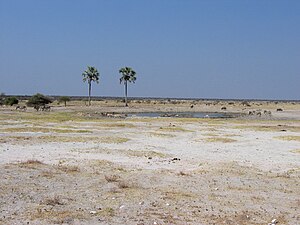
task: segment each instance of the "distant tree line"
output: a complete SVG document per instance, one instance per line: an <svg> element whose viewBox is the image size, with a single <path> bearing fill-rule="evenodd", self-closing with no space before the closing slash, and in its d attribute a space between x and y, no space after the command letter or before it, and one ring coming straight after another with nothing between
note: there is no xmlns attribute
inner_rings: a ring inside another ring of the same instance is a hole
<svg viewBox="0 0 300 225"><path fill-rule="evenodd" d="M128 83L135 83L136 79L136 72L130 67L124 67L119 69L119 74L120 72L121 76L119 80L120 84L124 83L124 90L125 98L124 100L126 108L128 105ZM91 103L91 99L92 83L94 82L99 83L100 78L100 74L96 68L92 66L88 66L86 70L82 73L83 78L83 82L87 82L88 84L88 104L90 107ZM44 94L37 93L29 98L26 104L27 106L31 107L35 107L44 106L53 102L49 97L42 95ZM15 105L19 103L19 101L17 97L13 96L6 97L4 93L0 93L0 105L7 105L11 106ZM64 103L65 108L67 104L67 102L71 101L71 98L67 96L61 96L57 99L59 103Z"/></svg>
<svg viewBox="0 0 300 225"><path fill-rule="evenodd" d="M0 95L0 105L7 105L12 106L16 104L18 104L19 100L16 97L12 96L5 96L4 92L3 94L2 92Z"/></svg>

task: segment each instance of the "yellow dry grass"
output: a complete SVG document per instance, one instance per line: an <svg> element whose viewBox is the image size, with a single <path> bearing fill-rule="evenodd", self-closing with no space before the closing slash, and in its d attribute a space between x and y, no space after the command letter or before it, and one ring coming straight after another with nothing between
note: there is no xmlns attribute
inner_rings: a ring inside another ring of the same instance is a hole
<svg viewBox="0 0 300 225"><path fill-rule="evenodd" d="M97 138L92 137L88 137L82 136L79 137L75 136L55 136L51 135L53 136L41 136L37 139L46 142L86 142L93 141Z"/></svg>
<svg viewBox="0 0 300 225"><path fill-rule="evenodd" d="M171 134L167 133L157 132L150 132L149 135L152 136L165 138L169 138L176 137L176 135Z"/></svg>
<svg viewBox="0 0 300 225"><path fill-rule="evenodd" d="M207 142L213 143L214 142L229 143L236 142L237 140L229 138L215 137L211 137L213 138L205 138L204 140Z"/></svg>
<svg viewBox="0 0 300 225"><path fill-rule="evenodd" d="M300 149L294 149L296 150L292 150L289 152L295 153L299 153L300 155Z"/></svg>
<svg viewBox="0 0 300 225"><path fill-rule="evenodd" d="M136 126L130 123L100 123L96 125L100 126L98 127L111 128L133 128Z"/></svg>
<svg viewBox="0 0 300 225"><path fill-rule="evenodd" d="M190 130L188 130L184 128L175 126L171 126L167 127L161 127L160 126L159 131L174 132L193 132Z"/></svg>
<svg viewBox="0 0 300 225"><path fill-rule="evenodd" d="M213 133L205 133L201 135L204 136L208 136L215 137L219 136L219 134Z"/></svg>
<svg viewBox="0 0 300 225"><path fill-rule="evenodd" d="M114 144L112 143L119 144L124 143L129 141L130 140L129 138L119 137L115 137L111 136L113 137L103 137L99 138L99 142L103 143Z"/></svg>
<svg viewBox="0 0 300 225"><path fill-rule="evenodd" d="M287 141L300 141L300 136L279 136L274 138Z"/></svg>
<svg viewBox="0 0 300 225"><path fill-rule="evenodd" d="M88 130L70 129L60 129L54 128L36 127L11 127L9 128L4 128L0 129L0 132L7 132L16 133L33 132L50 133L92 133L92 131Z"/></svg>
<svg viewBox="0 0 300 225"><path fill-rule="evenodd" d="M78 166L72 165L61 165L61 164L56 167L56 168L61 171L67 173L73 173L80 172L80 168Z"/></svg>
<svg viewBox="0 0 300 225"><path fill-rule="evenodd" d="M85 142L104 143L111 144L115 143L117 144L124 143L130 140L129 138L120 137L116 136L106 137L86 136L69 136L49 135L44 135L42 136L1 136L0 139L0 143L13 143L15 144L19 142L23 142L28 143L34 141L34 143L46 142L58 142L56 143L63 142L72 142L76 143Z"/></svg>
<svg viewBox="0 0 300 225"><path fill-rule="evenodd" d="M45 164L40 161L35 159L29 159L31 160L24 161L17 164L19 167L23 168L27 168L34 169L39 167L40 166L44 165Z"/></svg>
<svg viewBox="0 0 300 225"><path fill-rule="evenodd" d="M140 150L140 151L129 150L125 152L127 153L126 154L130 156L139 157L145 157L150 158L148 157L155 158L153 157L162 158L166 158L167 156L168 155L160 152L154 151L149 151L145 150L145 151Z"/></svg>

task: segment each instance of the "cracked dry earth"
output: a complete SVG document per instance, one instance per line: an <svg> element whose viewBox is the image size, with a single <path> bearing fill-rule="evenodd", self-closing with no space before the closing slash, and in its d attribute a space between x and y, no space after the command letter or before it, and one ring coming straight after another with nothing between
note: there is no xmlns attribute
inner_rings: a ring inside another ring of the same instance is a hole
<svg viewBox="0 0 300 225"><path fill-rule="evenodd" d="M1 120L0 137L0 224L217 224L268 224L275 218L279 224L300 224L300 162L299 121L248 121L236 119L185 119L167 118L163 119L151 118L118 119L78 120L46 121L41 114L38 120L28 116L20 119L17 115Z"/></svg>

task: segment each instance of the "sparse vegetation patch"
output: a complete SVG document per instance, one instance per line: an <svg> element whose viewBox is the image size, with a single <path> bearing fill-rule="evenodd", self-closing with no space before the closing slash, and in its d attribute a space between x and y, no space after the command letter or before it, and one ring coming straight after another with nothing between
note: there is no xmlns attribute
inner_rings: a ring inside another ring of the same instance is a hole
<svg viewBox="0 0 300 225"><path fill-rule="evenodd" d="M102 137L98 139L99 141L99 142L111 144L119 144L124 143L130 140L129 138L120 137L116 137L112 136L113 137Z"/></svg>
<svg viewBox="0 0 300 225"><path fill-rule="evenodd" d="M102 123L98 126L108 128L132 128L136 127L136 126L130 123Z"/></svg>
<svg viewBox="0 0 300 225"><path fill-rule="evenodd" d="M50 133L92 133L92 131L88 130L70 129L62 129L54 128L36 127L11 127L9 128L4 128L0 129L0 132L7 132L16 133L33 132Z"/></svg>
<svg viewBox="0 0 300 225"><path fill-rule="evenodd" d="M188 130L184 128L175 126L169 126L167 127L160 127L159 130L160 131L177 132L191 132L191 130Z"/></svg>
<svg viewBox="0 0 300 225"><path fill-rule="evenodd" d="M216 137L220 135L216 133L215 133L205 133L201 135L203 136L207 136Z"/></svg>
<svg viewBox="0 0 300 225"><path fill-rule="evenodd" d="M300 155L300 149L294 149L296 150L292 150L289 152L295 153L299 153Z"/></svg>
<svg viewBox="0 0 300 225"><path fill-rule="evenodd" d="M120 178L120 176L114 174L112 175L105 175L105 180L108 182L117 182Z"/></svg>
<svg viewBox="0 0 300 225"><path fill-rule="evenodd" d="M78 166L72 165L58 165L57 168L61 171L65 172L66 173L71 173L80 172L80 168Z"/></svg>
<svg viewBox="0 0 300 225"><path fill-rule="evenodd" d="M229 143L236 142L236 140L234 139L229 138L217 137L213 137L211 138L205 138L204 140L207 142L214 142Z"/></svg>
<svg viewBox="0 0 300 225"><path fill-rule="evenodd" d="M150 136L152 136L164 138L172 138L177 136L172 134L167 133L157 132L150 132L150 134L149 132Z"/></svg>
<svg viewBox="0 0 300 225"><path fill-rule="evenodd" d="M281 136L277 137L274 138L287 141L300 141L300 136Z"/></svg>
<svg viewBox="0 0 300 225"><path fill-rule="evenodd" d="M63 205L63 203L60 197L60 196L55 195L57 196L46 198L43 202L44 204L53 206L58 205Z"/></svg>
<svg viewBox="0 0 300 225"><path fill-rule="evenodd" d="M137 151L132 150L128 150L126 151L127 155L137 157L156 158L154 157L161 158L166 158L167 156L168 155L160 152L154 151L147 151L135 150Z"/></svg>
<svg viewBox="0 0 300 225"><path fill-rule="evenodd" d="M35 159L29 159L31 160L24 161L17 164L19 167L23 168L36 169L45 164L40 161Z"/></svg>

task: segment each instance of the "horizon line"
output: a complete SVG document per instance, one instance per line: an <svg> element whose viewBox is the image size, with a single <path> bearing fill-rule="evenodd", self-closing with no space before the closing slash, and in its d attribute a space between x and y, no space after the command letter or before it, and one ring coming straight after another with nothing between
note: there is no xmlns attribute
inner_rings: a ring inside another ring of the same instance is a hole
<svg viewBox="0 0 300 225"><path fill-rule="evenodd" d="M152 100L192 100L197 101L195 100L208 101L266 101L277 102L275 101L284 102L300 102L300 99L272 99L252 98L207 98L179 97L150 97L134 96L130 96L132 97L128 97L128 99L135 100L135 99L139 100L143 99ZM74 99L83 100L83 99L88 97L89 96L77 95L51 95L43 94L43 95L51 97L56 98L63 96L67 96L72 98ZM110 99L122 99L125 97L123 96L91 96L92 101L93 100ZM12 94L6 95L7 94L3 95L8 97L12 96L22 98L27 98L33 96L32 94L24 95Z"/></svg>

